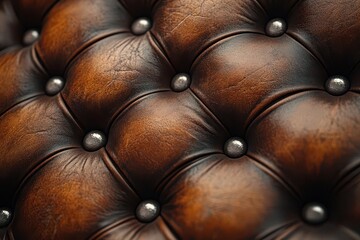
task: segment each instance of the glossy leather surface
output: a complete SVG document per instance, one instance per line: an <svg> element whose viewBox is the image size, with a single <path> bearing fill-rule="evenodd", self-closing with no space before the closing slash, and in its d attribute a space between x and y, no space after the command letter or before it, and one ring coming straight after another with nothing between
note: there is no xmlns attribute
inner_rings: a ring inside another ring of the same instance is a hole
<svg viewBox="0 0 360 240"><path fill-rule="evenodd" d="M0 209L3 213L0 239L110 239L232 239L343 240L360 239L360 0L77 0L0 0ZM28 33L35 30L39 35L34 38Z"/></svg>

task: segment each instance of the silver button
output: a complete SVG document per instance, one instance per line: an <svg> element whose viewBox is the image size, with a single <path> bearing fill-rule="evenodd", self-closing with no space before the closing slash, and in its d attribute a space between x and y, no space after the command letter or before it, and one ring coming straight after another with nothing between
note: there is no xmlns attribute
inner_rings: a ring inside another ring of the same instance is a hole
<svg viewBox="0 0 360 240"><path fill-rule="evenodd" d="M310 203L304 207L302 213L303 220L310 224L319 224L325 222L327 218L327 213L325 208L323 205L316 203Z"/></svg>
<svg viewBox="0 0 360 240"><path fill-rule="evenodd" d="M245 154L247 150L247 146L244 140L240 138L236 137L232 137L234 138L230 138L225 144L224 147L224 151L227 156L231 158L236 158L241 156Z"/></svg>
<svg viewBox="0 0 360 240"><path fill-rule="evenodd" d="M136 216L139 221L144 222L150 222L154 220L160 213L160 208L159 204L155 201L151 200L148 200L141 202L138 206L136 210Z"/></svg>
<svg viewBox="0 0 360 240"><path fill-rule="evenodd" d="M30 45L34 43L39 37L40 35L38 31L34 29L32 29L27 31L26 31L23 38L23 44L26 45Z"/></svg>
<svg viewBox="0 0 360 240"><path fill-rule="evenodd" d="M11 212L7 209L0 209L0 228L3 228L9 225L11 221L12 216Z"/></svg>
<svg viewBox="0 0 360 240"><path fill-rule="evenodd" d="M152 25L150 20L147 18L139 18L134 21L131 27L132 32L136 35L140 35L145 33L146 32L150 29Z"/></svg>
<svg viewBox="0 0 360 240"><path fill-rule="evenodd" d="M46 94L51 96L55 95L60 92L63 88L65 84L64 79L60 77L53 77L47 81L46 88L45 87Z"/></svg>
<svg viewBox="0 0 360 240"><path fill-rule="evenodd" d="M340 76L336 75L338 76L333 76L328 79L325 84L325 88L327 92L333 95L341 95L345 93L349 90L350 86L350 83L346 77Z"/></svg>
<svg viewBox="0 0 360 240"><path fill-rule="evenodd" d="M287 29L287 25L285 21L283 19L279 18L276 18L269 21L266 26L266 33L267 35L272 37L276 37L280 36L285 33Z"/></svg>
<svg viewBox="0 0 360 240"><path fill-rule="evenodd" d="M185 90L190 87L191 81L190 76L187 74L181 73L174 76L171 82L171 86L172 90L176 92L180 92Z"/></svg>
<svg viewBox="0 0 360 240"><path fill-rule="evenodd" d="M104 134L100 131L94 130L96 131L94 131L87 133L83 140L83 144L84 148L88 151L95 151L103 147L106 143L106 138Z"/></svg>

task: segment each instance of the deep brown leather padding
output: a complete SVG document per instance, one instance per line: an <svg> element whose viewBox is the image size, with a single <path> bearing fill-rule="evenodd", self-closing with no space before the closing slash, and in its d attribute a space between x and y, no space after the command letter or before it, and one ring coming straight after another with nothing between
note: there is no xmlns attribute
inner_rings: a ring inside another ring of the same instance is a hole
<svg viewBox="0 0 360 240"><path fill-rule="evenodd" d="M17 0L0 0L0 209L8 209L12 214L11 222L0 230L0 239L62 240L101 239L238 239L343 240L360 239L360 0ZM160 215L150 222L139 221L136 212L137 206L144 200L156 200L160 207ZM102 131L106 137L106 145L97 151L86 151L83 145L85 135L94 130ZM328 215L322 223L314 224L307 220L303 209L311 203L320 204ZM233 159L227 154L225 144L233 136L246 142L246 154ZM350 87L344 94L333 95L325 83L335 75L348 80ZM57 75L65 80L64 88L52 97L45 93L47 81ZM171 86L172 79L179 73L189 74L191 86L183 91L175 91ZM140 17L149 18L153 26L145 34L134 35L131 25ZM265 26L275 18L283 19L287 27L280 36L271 36ZM34 28L41 34L37 41L27 46L23 42L24 33Z"/></svg>

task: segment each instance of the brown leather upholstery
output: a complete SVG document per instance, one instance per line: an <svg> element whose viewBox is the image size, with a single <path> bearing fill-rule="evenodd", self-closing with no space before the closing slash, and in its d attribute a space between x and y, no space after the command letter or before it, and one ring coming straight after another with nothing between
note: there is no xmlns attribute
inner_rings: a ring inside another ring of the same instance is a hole
<svg viewBox="0 0 360 240"><path fill-rule="evenodd" d="M0 226L5 239L244 239L338 240L360 239L360 63L360 0L58 0L0 0Z"/></svg>

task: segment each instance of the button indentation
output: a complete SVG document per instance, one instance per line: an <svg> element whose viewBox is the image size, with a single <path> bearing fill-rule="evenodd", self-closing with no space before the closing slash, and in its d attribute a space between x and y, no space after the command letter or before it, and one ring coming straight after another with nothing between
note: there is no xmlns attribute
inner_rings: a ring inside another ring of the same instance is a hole
<svg viewBox="0 0 360 240"><path fill-rule="evenodd" d="M277 37L282 35L286 32L287 28L287 24L286 23L283 19L279 18L276 18L271 20L267 23L266 28L265 30L267 35L273 37Z"/></svg>
<svg viewBox="0 0 360 240"><path fill-rule="evenodd" d="M147 200L142 202L138 205L138 206L136 210L136 216L139 221L144 222L150 222L154 220L160 213L160 208L159 203L153 200Z"/></svg>
<svg viewBox="0 0 360 240"><path fill-rule="evenodd" d="M131 27L133 34L137 35L141 35L147 32L152 26L151 21L147 18L139 18L134 21Z"/></svg>
<svg viewBox="0 0 360 240"><path fill-rule="evenodd" d="M39 37L40 35L38 31L34 29L32 29L27 31L26 31L23 37L23 44L26 45L30 45L34 43Z"/></svg>
<svg viewBox="0 0 360 240"><path fill-rule="evenodd" d="M172 80L171 83L171 89L176 92L180 92L185 90L190 87L191 81L191 79L189 75L184 73L180 73L176 75L175 75Z"/></svg>
<svg viewBox="0 0 360 240"><path fill-rule="evenodd" d="M88 151L95 151L105 146L106 142L106 138L104 134L100 131L94 130L96 131L92 131L86 134L83 140L83 147Z"/></svg>
<svg viewBox="0 0 360 240"><path fill-rule="evenodd" d="M0 210L0 228L3 228L9 225L11 221L12 215L12 213L7 209L3 208L1 209Z"/></svg>
<svg viewBox="0 0 360 240"><path fill-rule="evenodd" d="M58 94L63 88L65 84L64 79L60 77L51 77L53 78L49 79L46 85L45 92L46 90L46 94L52 96Z"/></svg>
<svg viewBox="0 0 360 240"><path fill-rule="evenodd" d="M350 86L350 83L348 79L342 76L337 75L331 77L326 81L325 86L326 91L331 94L336 96L341 95L345 93L349 90Z"/></svg>
<svg viewBox="0 0 360 240"><path fill-rule="evenodd" d="M327 212L324 206L320 204L316 203L310 203L304 207L302 213L303 220L310 224L320 224L326 221L327 217Z"/></svg>
<svg viewBox="0 0 360 240"><path fill-rule="evenodd" d="M235 158L240 157L245 154L247 150L247 146L244 140L240 138L236 137L232 137L234 138L230 138L225 144L224 147L224 151L227 156L231 158Z"/></svg>

